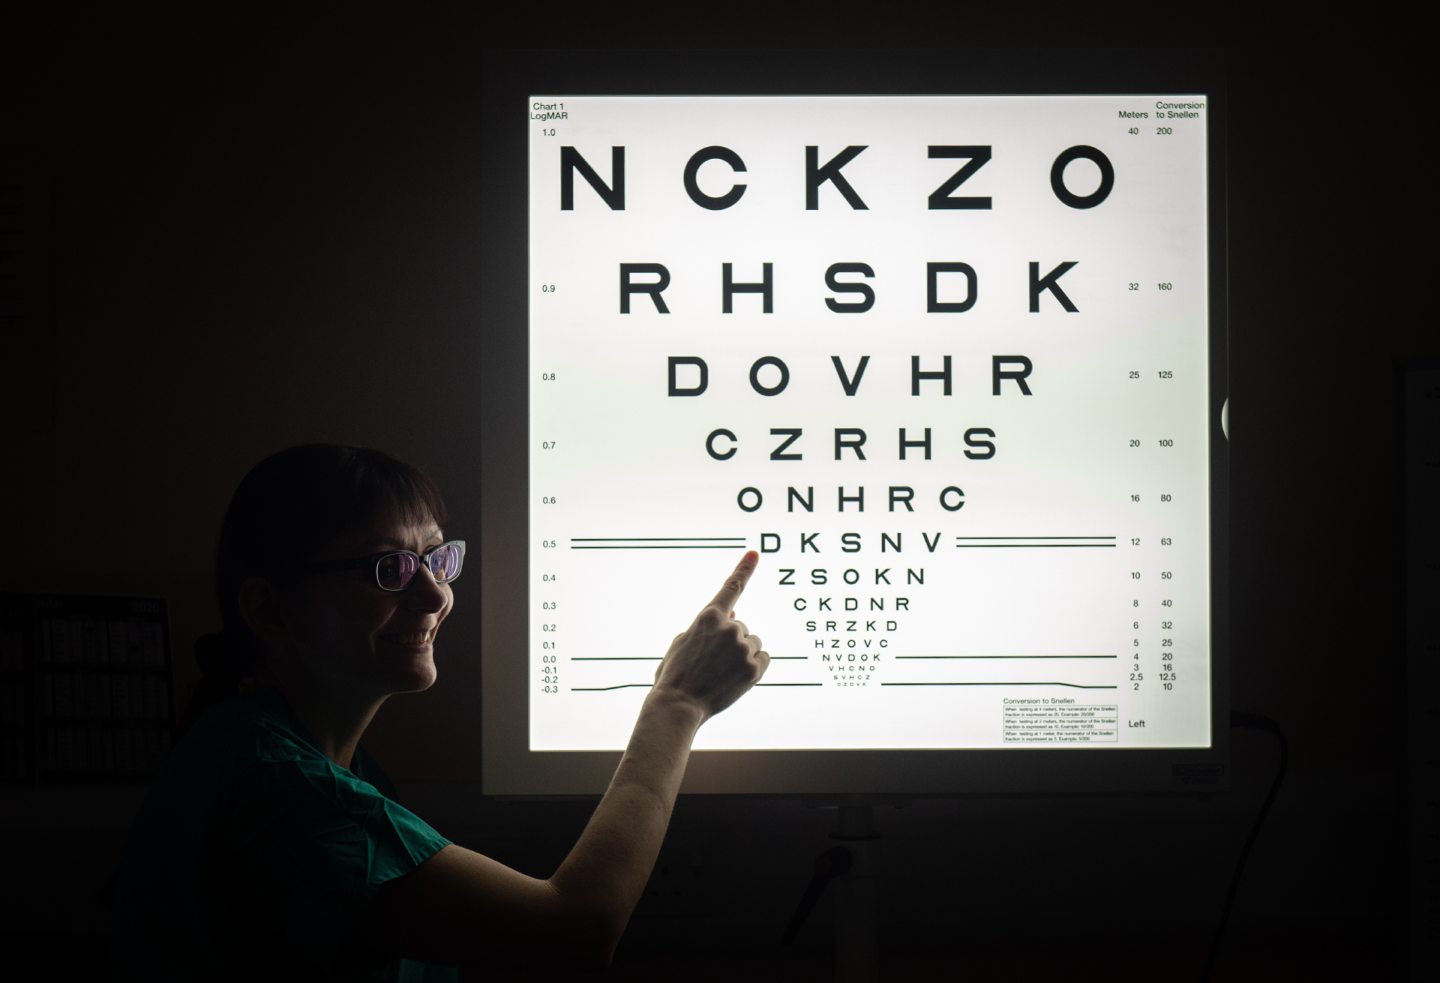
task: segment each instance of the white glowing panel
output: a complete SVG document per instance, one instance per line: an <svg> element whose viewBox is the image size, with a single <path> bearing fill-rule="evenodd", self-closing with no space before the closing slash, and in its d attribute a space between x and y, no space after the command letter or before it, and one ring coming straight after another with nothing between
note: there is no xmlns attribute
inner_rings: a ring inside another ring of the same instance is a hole
<svg viewBox="0 0 1440 983"><path fill-rule="evenodd" d="M660 657L748 547L763 554L737 613L775 659L760 687L701 729L698 749L841 749L1209 746L1210 705L1206 161L1204 97L579 98L539 95L530 100L530 745L533 750L623 749Z"/></svg>

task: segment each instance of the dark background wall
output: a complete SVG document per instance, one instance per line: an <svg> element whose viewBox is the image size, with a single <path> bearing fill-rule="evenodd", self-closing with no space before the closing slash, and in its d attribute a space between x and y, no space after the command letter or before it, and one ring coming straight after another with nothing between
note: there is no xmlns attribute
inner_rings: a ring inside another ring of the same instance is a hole
<svg viewBox="0 0 1440 983"><path fill-rule="evenodd" d="M409 17L358 23L345 14L98 22L78 15L18 29L8 38L0 138L42 221L25 234L49 289L0 349L8 396L0 502L12 558L0 566L0 590L157 596L168 600L180 695L197 679L189 646L219 624L210 584L211 542L231 490L249 465L280 446L317 438L380 446L425 468L448 494L454 534L480 527L479 440L487 427L522 426L522 419L482 420L476 408L482 334L525 327L482 320L482 253L524 246L496 241L481 221L486 135L477 119L486 44L678 44L680 28L597 13L510 26ZM1421 219L1406 93L1421 92L1406 55L1345 24L1308 37L1246 21L1208 30L1094 18L1087 27L1026 25L1023 43L1225 44L1230 87L1230 279L1233 607L1232 704L1275 717L1292 738L1291 773L1255 848L1218 977L1394 975L1404 913L1400 794L1405 667L1398 639L1393 365L1397 357L1440 354L1440 340L1410 299L1424 291L1423 266L1395 241ZM941 967L985 978L1192 978L1214 926L1233 862L1277 763L1273 741L1245 730L1234 735L1233 789L1212 800L950 800L877 813L887 852L882 931L893 979L924 978ZM619 955L617 974L703 973L707 960L770 979L823 978L828 940L822 910L789 952L775 943L835 817L792 801L681 801L656 880ZM496 804L479 800L479 578L460 583L434 691L387 703L368 740L421 813L457 841L539 875L549 874L579 833L590 804ZM20 903L7 935L67 947L65 958L86 966L106 928L99 896L143 789L138 786L3 788L5 894ZM1018 28L952 18L932 32L902 20L863 24L796 17L733 38L757 46L728 64L775 71L790 45L998 44L1016 41Z"/></svg>

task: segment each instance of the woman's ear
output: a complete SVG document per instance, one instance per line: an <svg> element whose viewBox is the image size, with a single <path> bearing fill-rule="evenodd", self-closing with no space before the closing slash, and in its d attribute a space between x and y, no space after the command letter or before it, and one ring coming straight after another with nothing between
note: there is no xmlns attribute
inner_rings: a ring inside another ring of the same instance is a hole
<svg viewBox="0 0 1440 983"><path fill-rule="evenodd" d="M260 577L251 577L241 583L238 593L238 605L240 613L250 630L263 642L279 645L291 635L284 605L277 589L271 581Z"/></svg>

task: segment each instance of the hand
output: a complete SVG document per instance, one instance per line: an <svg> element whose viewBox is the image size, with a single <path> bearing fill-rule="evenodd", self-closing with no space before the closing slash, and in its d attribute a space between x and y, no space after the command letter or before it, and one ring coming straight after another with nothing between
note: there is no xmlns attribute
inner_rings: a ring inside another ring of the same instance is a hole
<svg viewBox="0 0 1440 983"><path fill-rule="evenodd" d="M734 607L758 563L758 553L748 551L717 594L698 614L690 627L675 638L656 672L652 695L660 698L676 697L696 703L706 719L724 710L747 691L762 677L770 662L759 637L748 633L746 626L734 618Z"/></svg>

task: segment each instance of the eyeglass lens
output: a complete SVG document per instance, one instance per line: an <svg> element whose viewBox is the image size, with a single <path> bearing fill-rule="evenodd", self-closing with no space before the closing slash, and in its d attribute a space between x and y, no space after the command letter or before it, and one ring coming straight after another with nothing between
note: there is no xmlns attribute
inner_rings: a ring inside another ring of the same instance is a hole
<svg viewBox="0 0 1440 983"><path fill-rule="evenodd" d="M412 553L398 552L383 556L376 567L377 579L381 587L387 590L403 590L408 587L419 569L421 558ZM437 583L445 583L455 578L460 572L463 555L459 547L453 544L444 544L422 558L429 567Z"/></svg>

